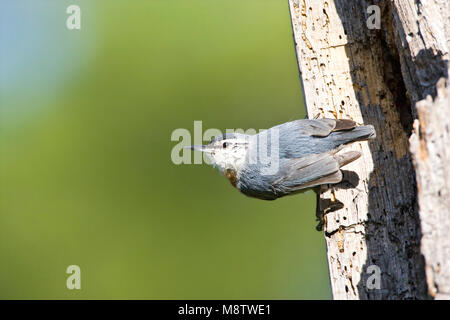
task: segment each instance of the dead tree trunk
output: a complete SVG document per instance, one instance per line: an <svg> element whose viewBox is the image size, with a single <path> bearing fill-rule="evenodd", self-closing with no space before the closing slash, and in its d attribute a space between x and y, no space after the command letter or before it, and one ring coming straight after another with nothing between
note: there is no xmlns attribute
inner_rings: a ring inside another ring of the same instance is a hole
<svg viewBox="0 0 450 320"><path fill-rule="evenodd" d="M425 258L428 291L431 296L437 299L450 299L450 165L450 153L448 149L450 144L450 88L443 79L438 86L437 96L434 100L430 97L417 103L418 118L415 122L414 133L410 139L416 173L422 230L421 250Z"/></svg>
<svg viewBox="0 0 450 320"><path fill-rule="evenodd" d="M351 148L363 151L363 158L347 166L342 185L321 192L321 199L338 200L344 203L344 208L326 215L325 234L332 292L335 299L427 299L434 296L443 297L450 292L450 186L450 152L445 150L449 144L450 99L447 89L436 90L440 78L440 87L448 87L449 7L447 0L351 0L289 0L289 4L297 56L308 116L348 118L362 124L374 124L378 138L373 142L355 143ZM411 152L409 143L411 135Z"/></svg>

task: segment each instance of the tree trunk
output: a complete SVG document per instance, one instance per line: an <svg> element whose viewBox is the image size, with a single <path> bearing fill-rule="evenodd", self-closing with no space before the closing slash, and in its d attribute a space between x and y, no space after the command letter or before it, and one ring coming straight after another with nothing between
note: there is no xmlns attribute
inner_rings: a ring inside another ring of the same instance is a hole
<svg viewBox="0 0 450 320"><path fill-rule="evenodd" d="M449 152L445 150L449 143L449 94L444 87L448 84L449 8L447 0L383 0L377 1L351 0L289 0L289 4L296 50L307 109L308 117L349 118L361 124L374 124L378 138L372 142L357 142L348 148L363 151L363 156L345 168L344 182L321 192L320 202L341 200L345 207L325 215L325 235L332 291L334 299L427 299L433 297L443 297L450 292L450 221ZM408 143L411 135L411 151ZM377 11L380 22L377 26Z"/></svg>
<svg viewBox="0 0 450 320"><path fill-rule="evenodd" d="M431 97L416 104L419 119L415 121L414 133L410 139L416 173L422 230L422 252L425 257L427 282L429 294L436 299L450 299L450 220L449 216L450 206L450 153L448 149L450 140L450 87L443 81L439 81L437 98L433 101Z"/></svg>

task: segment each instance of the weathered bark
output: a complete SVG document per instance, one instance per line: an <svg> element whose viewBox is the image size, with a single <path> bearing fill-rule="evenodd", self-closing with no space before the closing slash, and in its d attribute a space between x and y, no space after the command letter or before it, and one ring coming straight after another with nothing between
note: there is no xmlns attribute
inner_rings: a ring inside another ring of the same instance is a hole
<svg viewBox="0 0 450 320"><path fill-rule="evenodd" d="M414 104L428 95L436 96L436 84L440 77L448 78L448 4L444 1L399 0L390 1L340 0L289 0L294 38L308 116L344 118L352 119L361 124L374 124L378 135L376 141L356 143L348 148L363 151L362 158L347 166L346 181L321 193L321 202L325 199L338 200L344 203L344 208L326 215L325 234L332 291L334 299L388 299L429 298L425 273L425 265L421 250L422 227L420 218L427 213L419 212L415 173L408 141L417 112ZM367 26L367 21L372 12L368 13L368 7L375 4L381 9L381 28L370 30ZM439 256L441 267L444 259L450 259L447 246L444 253ZM381 270L379 290L375 280L377 270ZM444 218L442 214L433 218ZM440 166L445 167L445 160ZM438 245L432 242L431 247Z"/></svg>
<svg viewBox="0 0 450 320"><path fill-rule="evenodd" d="M417 103L418 119L415 123L415 131L410 139L416 172L422 229L423 236L421 246L426 263L426 274L429 294L437 299L450 299L450 212L450 153L448 149L450 144L450 87L446 86L445 80L441 79L437 92L437 96L433 102L431 96Z"/></svg>
<svg viewBox="0 0 450 320"><path fill-rule="evenodd" d="M397 24L403 26L399 29L398 46L402 52L401 56L405 85L415 106L414 110L417 118L414 123L414 130L410 140L410 149L413 157L416 174L420 218L422 230L421 251L425 258L425 266L427 286L429 295L437 299L450 299L450 154L447 150L450 144L450 91L448 79L449 70L450 26L450 5L448 0L435 0L433 1L395 1L395 19Z"/></svg>

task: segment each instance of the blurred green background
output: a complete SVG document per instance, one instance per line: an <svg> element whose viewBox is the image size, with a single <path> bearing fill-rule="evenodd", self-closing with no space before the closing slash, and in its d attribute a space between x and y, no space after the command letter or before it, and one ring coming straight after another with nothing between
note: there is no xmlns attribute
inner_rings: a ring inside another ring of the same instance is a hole
<svg viewBox="0 0 450 320"><path fill-rule="evenodd" d="M0 298L47 299L314 299L331 298L323 236L315 230L315 195L311 192L268 202L244 197L213 168L206 165L174 165L171 160L171 150L178 143L170 140L173 130L184 127L193 133L193 120L203 120L203 129L264 128L305 116L292 36L287 1L273 0L207 0L97 1L1 0L0 8ZM81 267L81 290L67 290L66 285L66 267L73 264ZM72 3L81 7L81 30L68 30L66 9Z"/></svg>

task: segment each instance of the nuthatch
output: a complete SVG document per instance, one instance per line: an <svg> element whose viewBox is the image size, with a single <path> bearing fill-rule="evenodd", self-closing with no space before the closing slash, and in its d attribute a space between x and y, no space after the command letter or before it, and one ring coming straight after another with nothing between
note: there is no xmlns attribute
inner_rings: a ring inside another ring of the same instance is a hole
<svg viewBox="0 0 450 320"><path fill-rule="evenodd" d="M229 133L213 138L208 145L190 146L192 150L204 152L208 155L214 165L239 191L248 196L266 200L273 200L283 196L300 192L325 184L335 184L341 182L342 178L341 168L361 156L360 151L350 151L339 154L338 152L348 143L375 138L376 134L373 125L357 126L353 120L333 119L305 119L285 123L253 135L234 133ZM266 150L263 150L261 141L265 142ZM271 155L263 162L269 150Z"/></svg>

